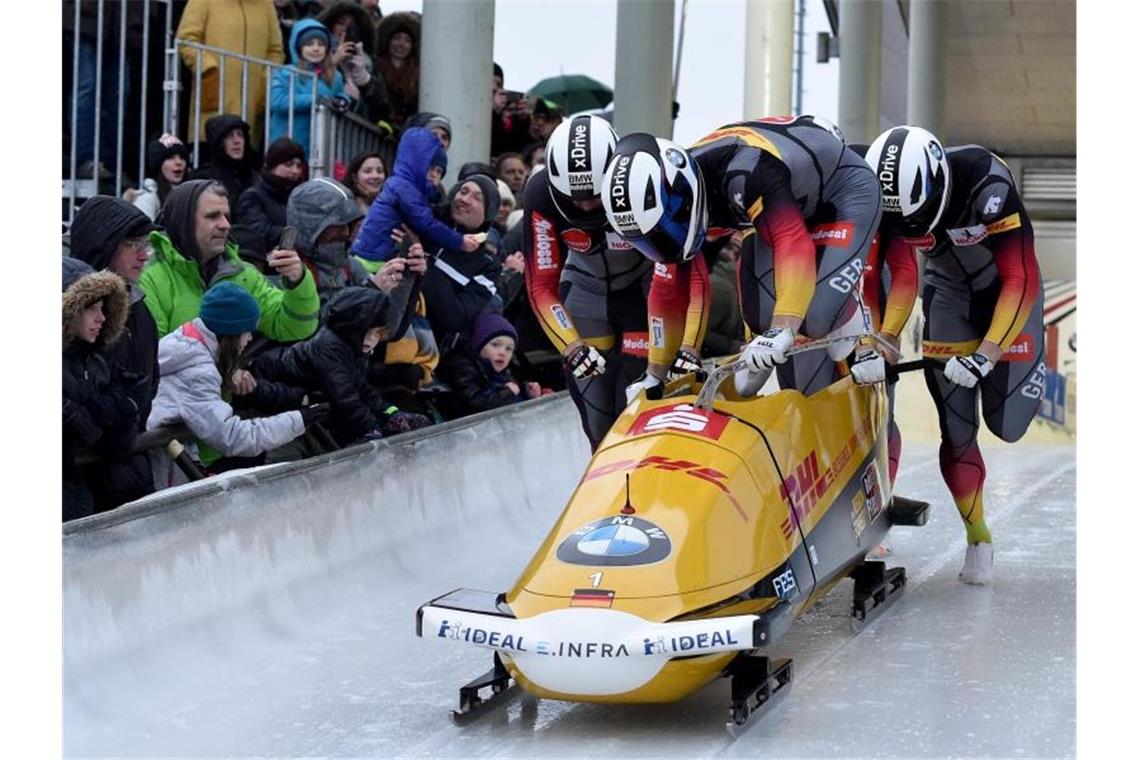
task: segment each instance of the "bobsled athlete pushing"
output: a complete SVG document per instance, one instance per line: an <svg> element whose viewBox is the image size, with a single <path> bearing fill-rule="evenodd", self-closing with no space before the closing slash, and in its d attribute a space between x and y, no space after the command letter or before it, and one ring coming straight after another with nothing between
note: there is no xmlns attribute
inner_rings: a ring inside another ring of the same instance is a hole
<svg viewBox="0 0 1140 760"><path fill-rule="evenodd" d="M565 509L514 585L504 593L459 589L424 604L417 612L417 633L424 638L444 639L492 650L492 669L463 687L454 720L461 723L523 690L541 698L608 703L666 702L681 699L722 676L730 678L730 731L744 725L792 682L792 662L770 653L796 618L848 576L855 578L852 623L857 630L897 599L906 582L905 570L864 559L894 524L924 524L927 505L895 508L888 471L887 401L884 382L858 385L847 375L807 397L795 388L743 399L732 392L731 378L746 365L739 359L712 371L703 384L691 373L666 385L659 400L640 392L600 444ZM789 355L827 346L827 339L787 349Z"/></svg>

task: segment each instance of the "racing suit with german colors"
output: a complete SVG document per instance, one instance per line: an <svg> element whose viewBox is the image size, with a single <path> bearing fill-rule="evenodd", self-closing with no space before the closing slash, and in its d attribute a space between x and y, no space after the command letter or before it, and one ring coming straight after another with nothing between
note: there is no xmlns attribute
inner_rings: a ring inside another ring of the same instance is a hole
<svg viewBox="0 0 1140 760"><path fill-rule="evenodd" d="M746 230L738 275L742 315L752 334L761 334L776 322L794 325L792 331L814 339L841 331L854 335L868 330L860 305L858 284L881 214L881 189L873 171L862 158L847 147L835 127L810 115L795 117L773 117L727 125L700 139L688 150L701 169L708 200L708 237L714 238L737 229ZM669 290L662 279L655 279L650 298L650 364L654 369L671 358L678 339L683 277ZM840 371L835 362L849 354L854 344L842 343L832 350L800 354L778 368L780 384L810 394L833 382ZM653 331L660 323L664 336L658 345Z"/></svg>
<svg viewBox="0 0 1140 760"><path fill-rule="evenodd" d="M582 426L594 450L626 406L625 388L644 372L648 349L646 298L652 276L652 263L610 229L603 216L600 228L594 223L589 230L563 215L552 201L545 169L532 176L524 188L523 246L526 288L533 312L555 348L565 356L568 346L583 341L597 348L605 358L605 370L601 375L576 378L567 371L567 385L582 419Z"/></svg>
<svg viewBox="0 0 1140 760"><path fill-rule="evenodd" d="M926 257L923 278L923 357L942 360L973 354L984 341L997 345L1004 352L991 371L971 389L948 380L941 368L925 370L926 383L938 410L941 434L940 461L942 474L966 525L968 543L991 542L984 518L982 491L986 470L977 443L979 386L982 414L988 428L1003 441L1014 442L1022 437L1036 413L1044 388L1043 292L1032 227L1008 167L994 154L976 144L947 148L952 190L946 211L930 236L908 242Z"/></svg>
<svg viewBox="0 0 1140 760"><path fill-rule="evenodd" d="M873 330L895 347L895 355L887 357L891 364L896 362L901 333L910 317L916 299L918 287L918 268L914 251L905 238L891 236L881 228L872 243L862 283L863 301ZM895 382L888 382L887 391L889 408L888 439L890 483L894 484L901 455L901 434L894 418ZM854 150L861 152L857 145Z"/></svg>

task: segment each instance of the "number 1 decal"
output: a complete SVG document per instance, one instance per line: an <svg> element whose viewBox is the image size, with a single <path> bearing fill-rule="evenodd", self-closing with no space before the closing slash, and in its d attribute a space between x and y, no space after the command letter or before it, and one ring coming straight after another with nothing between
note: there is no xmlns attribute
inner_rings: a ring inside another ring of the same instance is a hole
<svg viewBox="0 0 1140 760"><path fill-rule="evenodd" d="M599 571L594 573L589 576L592 582L592 586L595 588L599 587L603 576L603 571Z"/></svg>

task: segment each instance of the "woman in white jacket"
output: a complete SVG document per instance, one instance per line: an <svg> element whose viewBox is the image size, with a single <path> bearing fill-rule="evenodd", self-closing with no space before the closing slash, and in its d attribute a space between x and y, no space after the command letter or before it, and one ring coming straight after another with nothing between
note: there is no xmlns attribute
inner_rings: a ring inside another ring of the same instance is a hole
<svg viewBox="0 0 1140 760"><path fill-rule="evenodd" d="M227 400L237 392L249 392L242 385L254 383L253 377L239 367L239 356L251 339L259 318L258 303L242 287L229 282L221 282L211 287L203 296L199 316L160 340L158 350L160 381L147 424L148 429L184 423L198 439L197 458L208 469L219 470L217 463L223 457L256 457L285 444L304 433L307 422L317 418L322 410L314 407L284 412L272 416L244 419L237 416ZM185 481L164 450L153 450L151 459L157 489Z"/></svg>

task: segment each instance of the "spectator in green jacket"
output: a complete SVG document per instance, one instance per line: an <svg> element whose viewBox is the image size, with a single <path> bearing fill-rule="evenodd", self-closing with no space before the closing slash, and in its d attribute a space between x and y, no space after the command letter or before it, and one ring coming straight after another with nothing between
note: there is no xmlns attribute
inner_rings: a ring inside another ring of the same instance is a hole
<svg viewBox="0 0 1140 760"><path fill-rule="evenodd" d="M282 287L275 287L260 271L240 260L237 245L228 241L230 208L226 190L220 183L208 180L189 180L171 191L157 221L166 230L152 232L150 237L154 255L140 276L138 285L146 296L146 304L153 316L161 338L198 315L203 294L211 286L222 281L230 281L245 289L258 303L260 314L257 330L271 340L289 342L306 339L318 328L319 301L315 283L295 251L274 249L267 254L268 265L281 276Z"/></svg>

